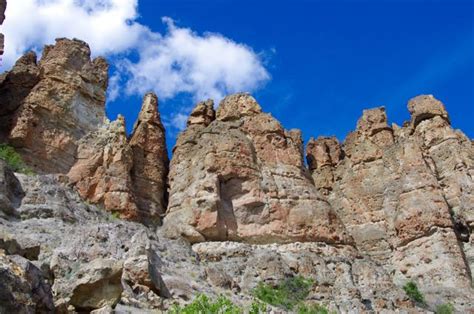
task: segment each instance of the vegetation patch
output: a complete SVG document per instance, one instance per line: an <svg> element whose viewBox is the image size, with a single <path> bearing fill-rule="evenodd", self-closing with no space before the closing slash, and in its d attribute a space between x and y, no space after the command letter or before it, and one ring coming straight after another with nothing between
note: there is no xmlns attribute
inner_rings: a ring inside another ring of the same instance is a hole
<svg viewBox="0 0 474 314"><path fill-rule="evenodd" d="M437 307L435 313L438 314L450 314L454 313L454 307L453 305L449 303L444 303L446 304L442 304L438 306Z"/></svg>
<svg viewBox="0 0 474 314"><path fill-rule="evenodd" d="M419 291L417 285L412 281L408 281L403 287L404 290L409 298L414 301L419 303L423 304L425 303L423 294Z"/></svg>
<svg viewBox="0 0 474 314"><path fill-rule="evenodd" d="M287 310L292 310L303 301L305 300L314 284L314 281L310 279L306 279L301 276L297 276L285 280L275 287L267 284L261 283L254 289L253 293L255 297L264 302Z"/></svg>
<svg viewBox="0 0 474 314"><path fill-rule="evenodd" d="M200 294L189 304L182 307L175 305L170 309L169 313L174 314L241 314L245 313L254 314L261 314L266 313L266 305L260 302L256 301L251 304L250 308L247 312L242 308L236 305L230 300L224 296L219 296L214 302L207 296L203 294Z"/></svg>
<svg viewBox="0 0 474 314"><path fill-rule="evenodd" d="M0 159L4 160L11 169L15 172L19 172L30 175L33 174L32 170L27 167L23 161L20 155L16 152L14 148L6 144L0 144Z"/></svg>

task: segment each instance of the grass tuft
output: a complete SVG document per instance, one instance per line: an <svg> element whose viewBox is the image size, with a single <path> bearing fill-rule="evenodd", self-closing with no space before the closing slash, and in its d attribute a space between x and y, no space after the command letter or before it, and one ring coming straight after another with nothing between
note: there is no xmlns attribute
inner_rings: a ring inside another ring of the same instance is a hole
<svg viewBox="0 0 474 314"><path fill-rule="evenodd" d="M423 294L420 292L417 286L413 281L408 281L403 287L404 290L409 298L414 301L419 303L423 304L425 303Z"/></svg>
<svg viewBox="0 0 474 314"><path fill-rule="evenodd" d="M310 279L305 279L301 276L297 276L285 280L275 287L260 282L253 292L254 296L262 301L274 306L288 310L292 310L296 305L305 300L312 288L314 281Z"/></svg>
<svg viewBox="0 0 474 314"><path fill-rule="evenodd" d="M15 150L14 148L6 144L0 144L0 159L4 160L11 169L15 172L19 172L25 174L30 175L34 174L32 170L26 166L21 157Z"/></svg>

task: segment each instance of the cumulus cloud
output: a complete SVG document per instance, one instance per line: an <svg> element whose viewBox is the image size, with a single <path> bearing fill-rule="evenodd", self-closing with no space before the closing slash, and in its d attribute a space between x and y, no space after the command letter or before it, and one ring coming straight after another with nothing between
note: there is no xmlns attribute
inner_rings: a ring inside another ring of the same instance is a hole
<svg viewBox="0 0 474 314"><path fill-rule="evenodd" d="M8 2L6 17L3 29L6 38L5 47L4 64L7 69L19 56L30 49L40 51L43 45L53 43L55 38L62 37L77 38L88 42L94 55L104 55L109 58L115 69L111 76L108 101L116 99L123 93L130 95L141 95L150 90L155 91L162 100L170 99L181 93L190 94L195 101L207 98L221 99L225 94L240 91L255 91L271 77L265 68L262 55L257 53L250 47L227 38L220 34L214 33L199 34L190 29L176 26L172 19L166 17L162 20L168 27L164 34L155 32L138 22L138 0L13 0ZM183 107L176 109L174 123L183 125ZM127 57L133 54L139 57L134 61Z"/></svg>
<svg viewBox="0 0 474 314"><path fill-rule="evenodd" d="M138 15L138 0L16 0L8 2L5 21L3 27L3 32L5 36L5 51L4 62L6 66L10 65L23 53L29 49L39 49L45 44L54 43L54 39L60 37L79 38L89 43L95 55L109 55L123 52L135 48L142 38L151 32L148 28L136 22Z"/></svg>
<svg viewBox="0 0 474 314"><path fill-rule="evenodd" d="M207 33L201 36L190 29L177 27L170 18L162 18L168 28L167 33L149 43L139 51L140 59L135 64L127 60L121 64L121 68L128 72L131 78L127 87L128 93L143 93L153 88L164 99L173 97L178 93L184 92L194 95L197 100L209 98L220 100L224 94L236 92L253 90L269 79L269 74L263 65L260 57L250 47L235 42L219 34Z"/></svg>

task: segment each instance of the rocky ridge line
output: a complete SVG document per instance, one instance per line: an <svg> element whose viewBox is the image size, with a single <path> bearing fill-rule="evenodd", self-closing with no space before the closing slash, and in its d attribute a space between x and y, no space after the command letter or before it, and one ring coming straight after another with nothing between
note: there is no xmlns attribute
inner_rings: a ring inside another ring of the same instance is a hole
<svg viewBox="0 0 474 314"><path fill-rule="evenodd" d="M452 129L445 106L431 95L416 96L407 104L412 119L401 127L388 124L384 107L365 110L355 127L342 144L334 137L313 138L306 147L307 168L305 163L303 141L299 130L285 130L277 120L263 110L252 96L242 93L227 96L215 110L211 100L198 103L189 117L186 129L179 136L168 168L164 127L160 118L156 94L146 94L131 136L127 136L123 117L111 122L105 119L106 61L100 58L91 61L88 44L77 40L59 39L55 46L47 46L40 62L32 52L19 59L12 70L3 74L0 81L0 141L14 146L37 175L15 174L0 160L0 269L7 279L0 286L0 311L90 311L102 308L104 312L125 311L167 310L173 302L186 303L201 291L213 297L226 292L237 304L249 304L252 291L260 282L276 285L280 280L298 275L315 280L308 302L324 303L331 310L346 312L432 311L442 303L452 303L458 312L468 312L474 309L472 284L473 250L474 144L460 131ZM427 303L421 308L407 297L401 287L409 281L416 281Z"/></svg>

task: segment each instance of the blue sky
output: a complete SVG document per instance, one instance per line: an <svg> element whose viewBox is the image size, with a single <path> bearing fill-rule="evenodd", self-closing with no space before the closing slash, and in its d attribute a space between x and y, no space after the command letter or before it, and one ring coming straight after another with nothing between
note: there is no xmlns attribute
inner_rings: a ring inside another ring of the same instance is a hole
<svg viewBox="0 0 474 314"><path fill-rule="evenodd" d="M400 124L409 118L406 103L410 98L423 93L433 94L445 103L450 114L453 126L462 129L470 138L474 138L474 7L472 1L243 1L142 1L139 7L141 22L159 31L164 31L164 26L159 17L168 16L174 19L178 25L190 28L199 33L208 31L220 33L233 40L247 44L257 51L265 54L267 68L272 78L264 87L253 93L266 112L271 112L287 128L301 128L306 141L310 136L335 135L342 140L354 128L363 109L384 105L390 121ZM132 122L136 115L140 101L137 97L109 103L108 111L111 116L121 112ZM159 108L165 114L189 99L177 97L161 103ZM174 141L171 135L168 139L168 144L173 145Z"/></svg>
<svg viewBox="0 0 474 314"><path fill-rule="evenodd" d="M474 1L276 1L124 0L106 0L115 3L127 3L130 7L126 14L133 14L133 26L128 20L124 27L149 28L146 38L138 36L135 44L121 43L139 32L116 34L114 29L104 29L104 38L90 38L91 47L95 53L107 55L112 63L111 75L120 73L112 84L115 94L107 104L108 115L113 119L119 112L125 116L130 130L141 106L141 94L147 89L155 89L160 99L160 110L167 126L168 144L172 148L178 131L176 127L200 97L248 88L266 112L271 112L287 129L296 128L302 129L305 140L312 136L335 135L342 141L347 133L354 129L363 109L385 105L390 121L399 124L410 118L405 105L409 99L419 94L432 94L445 103L454 127L462 129L470 138L474 137ZM175 78L174 87L169 87L171 74L159 67L148 72L147 63L127 68L145 58L142 52L149 39L156 36L157 49L165 44L166 52L149 49L148 56L158 53L174 61L172 54L184 51L193 54L193 42L212 42L231 54L237 51L244 65L249 65L248 71L238 72L239 64L230 68L218 63L215 68L219 70L224 67L228 76L235 72L238 80L220 77L209 68L201 74L199 64L212 68L215 59L225 58L226 53L212 53L213 45L203 47L204 54L190 60L199 68L192 71L181 71L181 67L186 67L189 59L182 63L171 61L172 67L178 67L181 75L217 75L208 87L205 80L195 81L186 88L178 88L185 77ZM38 40L17 45L18 51L41 44L51 39L37 35ZM174 34L170 28L183 30L183 41L166 41L167 34ZM149 76L148 80L142 77L131 89L129 78L136 75ZM49 25L51 36L60 34L63 29ZM69 30L72 35L80 38L79 30ZM37 25L50 23L46 18ZM170 17L164 23L161 17ZM24 0L33 4L35 0Z"/></svg>

